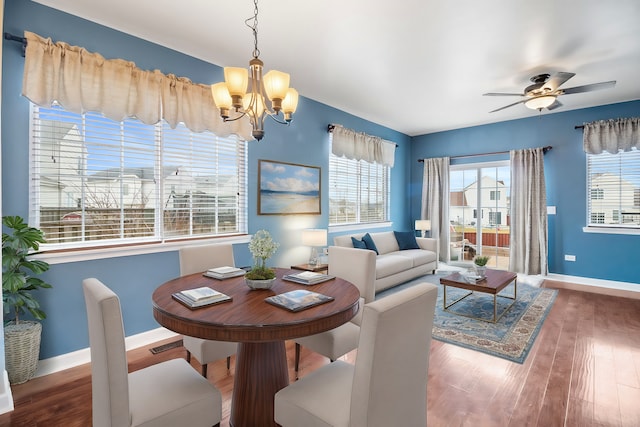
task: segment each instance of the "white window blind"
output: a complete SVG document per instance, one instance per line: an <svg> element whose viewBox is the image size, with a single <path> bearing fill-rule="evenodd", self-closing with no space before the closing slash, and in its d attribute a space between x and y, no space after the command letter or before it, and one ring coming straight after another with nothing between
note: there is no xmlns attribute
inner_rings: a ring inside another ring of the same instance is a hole
<svg viewBox="0 0 640 427"><path fill-rule="evenodd" d="M329 169L329 201L330 205L329 220L329 225L359 224L389 221L389 207L390 167L359 160L353 160L330 154Z"/></svg>
<svg viewBox="0 0 640 427"><path fill-rule="evenodd" d="M44 108L33 105L31 127L32 133L30 223L44 230L48 249L159 241L170 239L237 234L246 232L246 144L234 136L221 138L209 132L193 133L180 124L174 130L165 122L147 126L134 119L116 122L95 113L75 114L58 107Z"/></svg>
<svg viewBox="0 0 640 427"><path fill-rule="evenodd" d="M588 226L601 227L640 228L640 151L634 148L630 151L611 154L604 152L597 154L587 154L587 181L588 189L587 220Z"/></svg>

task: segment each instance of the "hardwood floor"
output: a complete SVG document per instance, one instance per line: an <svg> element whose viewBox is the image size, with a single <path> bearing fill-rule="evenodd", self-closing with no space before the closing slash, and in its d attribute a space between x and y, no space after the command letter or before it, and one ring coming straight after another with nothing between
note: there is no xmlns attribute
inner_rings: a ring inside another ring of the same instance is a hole
<svg viewBox="0 0 640 427"><path fill-rule="evenodd" d="M433 340L430 358L427 409L429 426L572 426L640 426L640 300L609 296L560 288L556 301L526 361L521 365L471 350ZM0 416L0 426L91 426L91 389L89 364L35 379L12 387L15 405L15 411ZM223 393L223 427L228 426L234 366L227 372L225 359L209 365L209 378ZM152 355L148 348L173 340L167 340L151 346L130 351L128 355L131 371L168 359L186 356L182 347ZM301 376L325 364L328 360L303 348L301 359ZM293 381L293 343L286 343L291 379ZM343 357L348 361L355 361L355 351ZM546 280L545 287L554 287L554 283ZM194 368L200 369L199 363L193 361Z"/></svg>

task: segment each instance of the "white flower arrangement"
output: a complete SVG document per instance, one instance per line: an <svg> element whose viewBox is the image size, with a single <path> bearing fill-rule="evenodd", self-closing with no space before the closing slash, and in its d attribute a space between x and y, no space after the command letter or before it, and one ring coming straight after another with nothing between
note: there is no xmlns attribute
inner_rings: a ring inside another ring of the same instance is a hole
<svg viewBox="0 0 640 427"><path fill-rule="evenodd" d="M253 236L248 246L254 260L254 266L247 274L248 279L269 279L275 277L275 274L273 270L266 267L266 260L270 258L277 251L279 244L273 240L269 232L265 230L259 230Z"/></svg>

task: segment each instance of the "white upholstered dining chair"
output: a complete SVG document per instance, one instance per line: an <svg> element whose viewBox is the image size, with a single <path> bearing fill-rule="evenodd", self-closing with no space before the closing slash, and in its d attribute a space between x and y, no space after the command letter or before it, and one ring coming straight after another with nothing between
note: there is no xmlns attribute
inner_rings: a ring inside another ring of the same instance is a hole
<svg viewBox="0 0 640 427"><path fill-rule="evenodd" d="M235 267L235 263L232 244L211 244L206 245L187 247L181 248L179 252L180 266L180 272L181 276L187 275L195 273L204 272L209 269L224 266ZM187 351L187 361L190 362L192 354L202 366L202 375L207 378L207 364L225 358L227 362L227 369L230 369L230 358L237 352L237 343L209 340L188 336L183 336L183 345Z"/></svg>
<svg viewBox="0 0 640 427"><path fill-rule="evenodd" d="M283 427L304 426L308 427L327 426L342 427L427 426L427 378L432 328L438 288L433 284L421 283L365 305L355 365L340 360L324 366L277 392L274 401L274 420Z"/></svg>
<svg viewBox="0 0 640 427"><path fill-rule="evenodd" d="M366 303L372 302L375 298L375 277L376 255L374 251L334 246L329 246L328 274L341 278L350 282L360 290L360 309L357 315L350 321L336 328L318 334L295 339L295 348L294 370L297 378L299 370L300 351L302 346L329 358L331 362L357 348L362 316L362 306Z"/></svg>
<svg viewBox="0 0 640 427"><path fill-rule="evenodd" d="M168 427L183 425L208 427L220 424L222 409L221 393L183 359L174 359L160 363L129 373L127 359L122 314L118 296L96 278L89 278L82 281L87 313L91 359L92 387L92 414L94 427L123 427L127 426Z"/></svg>

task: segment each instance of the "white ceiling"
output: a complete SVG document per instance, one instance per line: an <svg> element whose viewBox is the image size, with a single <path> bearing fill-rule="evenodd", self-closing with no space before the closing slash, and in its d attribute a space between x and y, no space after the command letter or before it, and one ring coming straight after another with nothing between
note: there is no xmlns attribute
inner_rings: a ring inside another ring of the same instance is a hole
<svg viewBox="0 0 640 427"><path fill-rule="evenodd" d="M304 96L412 136L438 131L539 115L522 104L494 113L490 111L518 100L512 97L482 97L485 92L521 92L534 74L562 71L577 73L563 88L613 80L618 81L614 88L594 92L561 96L562 107L554 112L640 99L640 1L636 0L394 0L261 0L259 4L259 47L266 70L277 69L291 74L291 84ZM35 0L41 3L182 52L221 66L247 66L253 50L252 32L243 22L254 14L251 0L111 0L107 1Z"/></svg>

